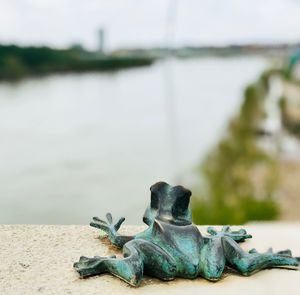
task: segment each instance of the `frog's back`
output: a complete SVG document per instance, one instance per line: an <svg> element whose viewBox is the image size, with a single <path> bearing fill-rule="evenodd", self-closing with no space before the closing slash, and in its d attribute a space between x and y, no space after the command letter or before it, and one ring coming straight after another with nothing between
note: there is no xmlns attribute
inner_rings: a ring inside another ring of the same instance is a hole
<svg viewBox="0 0 300 295"><path fill-rule="evenodd" d="M152 229L151 235L148 236L148 240L151 236L151 242L157 245L167 252L176 262L177 268L177 275L181 277L190 278L194 278L197 276L199 267L199 258L200 248L203 242L203 239L198 229L195 225L191 224L180 226L161 221L156 219L153 224Z"/></svg>

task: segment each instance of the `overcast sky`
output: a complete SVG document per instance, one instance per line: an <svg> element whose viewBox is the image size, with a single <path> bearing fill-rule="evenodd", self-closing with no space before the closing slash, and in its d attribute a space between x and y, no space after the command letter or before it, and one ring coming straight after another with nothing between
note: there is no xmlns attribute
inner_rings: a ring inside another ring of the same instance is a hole
<svg viewBox="0 0 300 295"><path fill-rule="evenodd" d="M167 23L174 23L173 45L177 46L188 45L198 45L258 42L263 43L290 42L300 42L300 1L296 0L0 0L0 43L16 43L25 45L40 44L62 47L75 43L81 43L90 49L97 48L97 30L101 27L105 27L106 37L106 49L112 49L136 46L143 47L164 45L166 39Z"/></svg>

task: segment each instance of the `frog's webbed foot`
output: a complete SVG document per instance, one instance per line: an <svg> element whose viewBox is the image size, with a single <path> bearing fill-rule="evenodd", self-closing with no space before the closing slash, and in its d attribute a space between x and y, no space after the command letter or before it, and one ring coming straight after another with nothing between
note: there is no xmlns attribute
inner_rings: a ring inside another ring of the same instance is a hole
<svg viewBox="0 0 300 295"><path fill-rule="evenodd" d="M279 255L279 256L295 258L299 261L300 259L300 257L293 257L292 253L290 249L283 250L276 252L273 251L273 248L269 248L266 252L268 254ZM257 255L258 251L254 248L248 251L249 254L254 254L256 253Z"/></svg>
<svg viewBox="0 0 300 295"><path fill-rule="evenodd" d="M118 231L125 219L124 217L120 218L114 225L113 220L111 213L107 213L106 216L107 221L105 221L97 217L93 217L93 221L90 224L90 226L100 229L106 233L111 243L120 248L127 242L133 238L133 237L129 236L125 236L119 235Z"/></svg>
<svg viewBox="0 0 300 295"><path fill-rule="evenodd" d="M232 231L229 226L223 226L222 230L220 231L215 230L213 227L209 227L207 228L207 232L212 236L224 236L229 237L235 241L239 243L240 242L244 242L246 239L251 238L252 238L252 235L248 234L246 230L245 229L241 229L237 231Z"/></svg>
<svg viewBox="0 0 300 295"><path fill-rule="evenodd" d="M277 252L273 252L273 249L271 248L269 248L267 252L267 253L281 256L286 257L290 257L296 259L299 263L300 261L300 257L294 257L291 250L289 249L282 250Z"/></svg>
<svg viewBox="0 0 300 295"><path fill-rule="evenodd" d="M290 258L296 259L298 262L298 269L299 267L300 261L300 257L297 257L293 256L292 251L289 249L279 251L274 253L272 248L269 248L267 252L271 254L273 254L279 256Z"/></svg>
<svg viewBox="0 0 300 295"><path fill-rule="evenodd" d="M95 256L94 258L90 258L83 256L80 257L79 261L74 263L73 266L80 276L80 278L84 278L101 274L107 271L106 267L105 266L105 261L109 259L114 259L117 257L114 255L106 258L104 257Z"/></svg>
<svg viewBox="0 0 300 295"><path fill-rule="evenodd" d="M101 229L109 235L115 235L116 233L119 229L121 225L125 220L124 216L123 218L122 216L114 226L113 221L113 219L111 213L107 213L106 216L107 221L105 221L97 217L93 217L93 221L90 224L90 226Z"/></svg>
<svg viewBox="0 0 300 295"><path fill-rule="evenodd" d="M92 218L93 220L90 224L90 226L100 229L106 233L109 237L109 238L113 238L117 236L117 232L119 229L121 225L125 220L124 216L123 218L122 216L114 226L113 221L113 219L111 213L107 213L106 216L107 221L103 220L98 217L94 217Z"/></svg>

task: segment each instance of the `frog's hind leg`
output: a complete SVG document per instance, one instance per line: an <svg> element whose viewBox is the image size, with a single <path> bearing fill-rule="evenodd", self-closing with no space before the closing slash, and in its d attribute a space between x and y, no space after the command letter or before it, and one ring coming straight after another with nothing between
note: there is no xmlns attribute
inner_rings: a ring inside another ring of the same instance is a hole
<svg viewBox="0 0 300 295"><path fill-rule="evenodd" d="M137 239L130 242L135 245L138 250L143 262L144 268L144 273L153 277L158 278L162 280L172 280L176 277L177 271L177 265L175 260L165 251L160 247L155 244L142 239Z"/></svg>
<svg viewBox="0 0 300 295"><path fill-rule="evenodd" d="M241 247L234 241L230 238L226 237L222 237L222 243L225 256L226 260L226 265L236 270L243 275L247 276L262 269L274 267L292 268L296 270L299 265L297 258L292 257L290 251L283 251L276 253L269 251L265 253L259 253L254 249L250 250L248 253L241 249Z"/></svg>
<svg viewBox="0 0 300 295"><path fill-rule="evenodd" d="M123 248L123 259L118 259L114 256L110 257L102 257L96 256L93 258L81 257L79 262L74 263L74 267L78 272L82 278L97 275L104 273L110 273L122 279L133 286L139 285L143 277L143 272L164 280L170 280L174 278L176 274L176 263L166 252L159 247L151 243L141 239L136 239L125 244Z"/></svg>
<svg viewBox="0 0 300 295"><path fill-rule="evenodd" d="M124 259L118 259L114 256L108 257L103 257L95 256L94 258L80 257L80 260L73 265L76 270L79 274L81 278L84 278L101 274L106 273L110 273L113 275L118 277L133 286L139 285L142 279L143 275L143 262L139 254L137 249L133 246L128 245L124 251Z"/></svg>

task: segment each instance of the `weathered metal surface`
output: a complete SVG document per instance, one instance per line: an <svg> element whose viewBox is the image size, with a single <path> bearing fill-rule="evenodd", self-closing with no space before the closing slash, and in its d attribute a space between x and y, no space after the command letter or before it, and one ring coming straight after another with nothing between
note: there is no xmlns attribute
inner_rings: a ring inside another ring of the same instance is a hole
<svg viewBox="0 0 300 295"><path fill-rule="evenodd" d="M177 277L193 279L199 276L211 281L216 281L220 279L225 268L228 267L243 275L247 276L262 269L276 267L298 269L299 263L299 258L293 257L290 250L286 250L275 253L270 249L264 253L258 253L254 248L247 253L237 244L251 237L244 229L232 231L229 226L224 226L220 232L211 227L206 230L211 236L204 237L192 222L189 206L191 192L181 186L171 186L164 182L158 182L151 187L151 202L145 212L143 220L148 226L146 230L134 236L121 236L118 231L125 218L121 218L115 225L110 213L106 214L107 222L95 217L90 225L106 232L112 244L123 249L123 258L119 259L114 256L89 258L82 256L78 262L74 263L74 267L83 278L104 273L110 273L122 279L131 285L138 286L145 274L164 280L171 280Z"/></svg>

